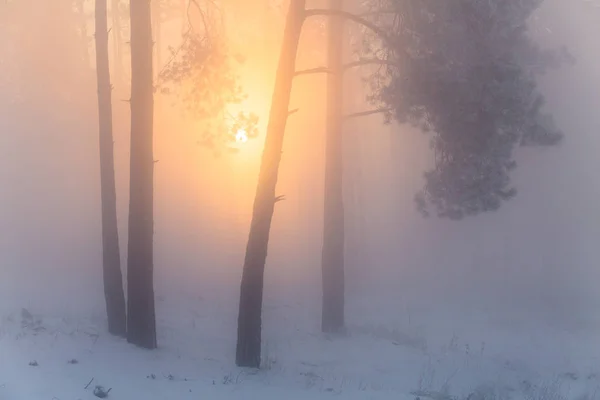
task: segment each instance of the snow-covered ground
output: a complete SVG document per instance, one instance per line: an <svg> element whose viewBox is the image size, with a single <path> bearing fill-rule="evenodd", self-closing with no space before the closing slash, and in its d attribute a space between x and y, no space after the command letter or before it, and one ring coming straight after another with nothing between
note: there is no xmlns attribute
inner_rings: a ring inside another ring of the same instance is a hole
<svg viewBox="0 0 600 400"><path fill-rule="evenodd" d="M405 314L396 323L376 324L377 316L362 314L374 304L357 300L348 305L351 310L348 335L341 337L326 337L318 332L318 313L313 315L317 301L283 300L267 296L265 300L264 368L258 372L235 368L233 361L235 339L236 299L228 290L207 284L202 296L183 291L158 294L158 329L160 349L146 352L106 333L102 307L97 306L91 318L64 314L38 315L35 308L27 309L33 317L16 308L5 313L0 326L0 400L94 399L93 390L98 384L108 390L110 399L328 399L463 399L481 393L488 399L526 399L530 400L593 399L600 384L599 349L591 332L568 332L535 325L493 323L480 317L452 317L451 311L437 308L436 314L415 310L408 319Z"/></svg>

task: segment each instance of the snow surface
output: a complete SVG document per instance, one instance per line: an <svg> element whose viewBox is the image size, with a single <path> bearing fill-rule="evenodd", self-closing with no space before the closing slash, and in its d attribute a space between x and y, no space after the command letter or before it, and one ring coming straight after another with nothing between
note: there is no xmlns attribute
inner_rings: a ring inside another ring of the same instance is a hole
<svg viewBox="0 0 600 400"><path fill-rule="evenodd" d="M594 338L581 332L571 333L540 327L503 328L489 323L479 324L453 320L448 311L444 316L415 313L407 323L382 325L351 321L348 334L342 337L328 337L319 333L316 315L311 315L312 305L296 301L283 302L265 298L264 368L259 371L239 369L234 366L235 323L237 308L235 296L217 287L201 296L177 292L171 296L157 295L159 349L155 351L142 350L106 333L102 307L98 307L92 317L57 315L39 315L31 308L32 319L16 308L5 314L0 325L0 400L94 399L93 391L97 384L110 390L109 399L327 399L332 398L355 399L465 399L471 394L483 393L486 399L523 399L532 400L593 399L600 384L600 370ZM362 310L358 301L351 305L353 310Z"/></svg>

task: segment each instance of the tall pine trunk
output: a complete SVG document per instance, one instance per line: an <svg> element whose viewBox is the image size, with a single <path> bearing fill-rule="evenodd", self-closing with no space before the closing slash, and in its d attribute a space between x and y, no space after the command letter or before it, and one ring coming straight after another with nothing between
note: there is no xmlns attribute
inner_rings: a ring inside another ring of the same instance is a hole
<svg viewBox="0 0 600 400"><path fill-rule="evenodd" d="M104 290L108 323L108 329L111 334L122 336L126 336L126 308L121 269L120 252L118 233L113 141L111 87L109 65L107 14L107 0L95 0L95 31L97 84L98 98L99 137L101 192L103 267Z"/></svg>
<svg viewBox="0 0 600 400"><path fill-rule="evenodd" d="M322 331L328 333L340 333L344 328L344 293L345 289L344 274L344 226L343 181L342 114L343 108L343 44L344 22L342 17L333 15L329 17L328 52L328 67L331 73L327 77L327 104L324 203L324 220L322 262L322 283L323 287L322 310ZM339 11L343 9L343 0L330 0L330 10Z"/></svg>
<svg viewBox="0 0 600 400"><path fill-rule="evenodd" d="M129 224L127 278L128 298L128 324L127 341L144 348L152 349L157 347L155 320L155 307L153 283L153 171L154 167L153 152L153 53L151 4L149 0L131 0L130 5L131 35L131 124Z"/></svg>
<svg viewBox="0 0 600 400"><path fill-rule="evenodd" d="M261 360L261 335L264 274L271 223L276 199L275 192L286 124L289 112L288 110L294 74L298 44L304 19L305 0L291 0L288 12L276 77L258 182L254 203L252 219L241 281L236 358L236 365L243 367L259 368Z"/></svg>

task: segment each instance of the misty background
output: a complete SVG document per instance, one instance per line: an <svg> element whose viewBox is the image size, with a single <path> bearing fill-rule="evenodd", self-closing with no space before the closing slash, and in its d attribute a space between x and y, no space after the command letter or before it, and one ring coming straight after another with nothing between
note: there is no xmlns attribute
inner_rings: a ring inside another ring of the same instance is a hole
<svg viewBox="0 0 600 400"><path fill-rule="evenodd" d="M415 209L414 195L422 184L422 175L430 162L427 136L406 126L382 125L382 117L373 116L351 124L347 131L346 158L347 177L347 241L347 314L349 326L383 325L425 331L433 337L448 337L448 332L475 337L484 329L529 332L528 336L566 330L582 340L597 334L600 327L600 303L598 255L600 187L598 152L600 148L600 62L598 41L600 10L582 1L547 0L530 25L534 36L546 46L566 46L578 63L549 72L541 82L550 110L567 137L559 147L519 149L514 179L519 195L495 212L457 222L422 217ZM48 95L62 90L50 86L74 79L68 63L58 63L44 46L6 50L31 53L32 69L40 78L27 86L37 101L24 107L0 91L0 255L0 307L8 310L21 307L66 318L104 313L101 262L99 172L94 74L83 78L60 99ZM195 132L166 98L157 98L155 157L155 281L159 321L170 318L160 308L174 293L214 304L217 313L227 309L234 316L261 150L217 157L196 144ZM265 329L286 319L285 307L272 311L269 305L284 304L305 317L292 320L284 329L318 329L320 310L324 116L324 76L302 79L302 95L293 95L291 108L300 108L288 124L278 190L287 200L278 204L273 223L266 274ZM128 95L115 92L115 152L121 247L125 261L128 193ZM254 79L265 104L260 120L266 120L275 62L259 59L261 77ZM300 49L299 68L319 65L306 43ZM572 350L566 342L555 356L567 356ZM0 75L22 73L0 64ZM2 51L9 49L10 39L1 40Z"/></svg>

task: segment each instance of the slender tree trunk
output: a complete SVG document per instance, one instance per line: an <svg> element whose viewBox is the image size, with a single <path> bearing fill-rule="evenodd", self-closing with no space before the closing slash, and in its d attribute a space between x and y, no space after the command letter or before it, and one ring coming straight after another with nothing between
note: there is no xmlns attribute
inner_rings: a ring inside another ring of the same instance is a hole
<svg viewBox="0 0 600 400"><path fill-rule="evenodd" d="M322 331L328 333L340 333L344 328L344 293L345 289L344 274L344 218L343 195L343 170L342 125L343 97L343 47L344 19L338 16L330 16L329 25L328 54L328 68L332 71L327 77L327 115L325 169L324 202L324 228L323 235L322 268L323 301L322 306ZM330 0L330 9L338 11L343 9L343 0Z"/></svg>
<svg viewBox="0 0 600 400"><path fill-rule="evenodd" d="M129 342L144 348L152 349L157 347L153 279L153 171L154 167L153 152L153 82L151 8L149 0L131 0L130 5L131 35L131 65L132 69L131 88L131 139L130 162L130 190L127 280L128 294L128 327L127 338Z"/></svg>
<svg viewBox="0 0 600 400"><path fill-rule="evenodd" d="M263 282L271 222L276 201L275 192L286 124L299 39L304 19L305 0L291 0L286 21L281 52L277 72L265 142L254 203L252 219L243 270L241 285L238 324L238 334L236 354L236 365L243 367L259 368L261 359L261 339Z"/></svg>
<svg viewBox="0 0 600 400"><path fill-rule="evenodd" d="M105 298L108 321L108 329L111 334L122 336L126 336L126 306L122 278L117 221L115 174L114 166L111 89L109 66L107 14L107 0L96 0L95 7L95 23L96 61L98 96L99 138L101 187L102 233L103 257L103 274Z"/></svg>

